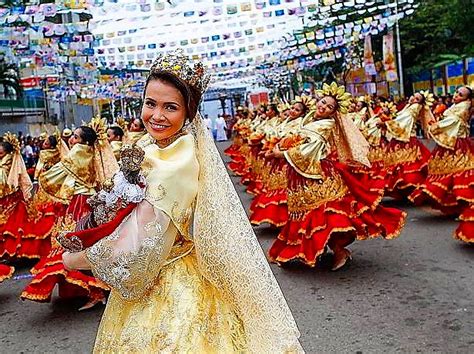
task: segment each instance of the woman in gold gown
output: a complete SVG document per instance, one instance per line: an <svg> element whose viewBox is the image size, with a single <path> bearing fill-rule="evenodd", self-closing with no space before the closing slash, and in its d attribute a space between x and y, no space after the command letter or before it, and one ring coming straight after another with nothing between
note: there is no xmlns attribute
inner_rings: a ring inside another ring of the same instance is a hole
<svg viewBox="0 0 474 354"><path fill-rule="evenodd" d="M65 266L76 269L89 269L112 288L111 294L96 339L94 352L174 352L217 353L252 352L259 353L298 352L302 350L298 341L299 334L295 323L253 232L217 150L204 124L196 114L200 98L209 80L202 63L189 64L181 50L157 58L151 68L145 87L142 115L148 134L137 143L145 151L141 170L146 186L142 201L114 232L83 251L63 254Z"/></svg>

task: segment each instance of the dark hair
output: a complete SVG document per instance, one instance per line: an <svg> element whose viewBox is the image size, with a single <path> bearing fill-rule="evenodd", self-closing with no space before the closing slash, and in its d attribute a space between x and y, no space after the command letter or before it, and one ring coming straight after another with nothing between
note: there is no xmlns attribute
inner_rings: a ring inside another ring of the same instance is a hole
<svg viewBox="0 0 474 354"><path fill-rule="evenodd" d="M303 107L303 111L302 109L304 115L306 115L306 114L308 110L308 108L304 103L300 102L296 102L295 104L299 104Z"/></svg>
<svg viewBox="0 0 474 354"><path fill-rule="evenodd" d="M7 154L12 153L14 149L12 144L6 141L1 141L0 144L0 146L2 146Z"/></svg>
<svg viewBox="0 0 474 354"><path fill-rule="evenodd" d="M273 103L271 103L267 108L268 111L268 108L271 108L278 116L279 112L277 105Z"/></svg>
<svg viewBox="0 0 474 354"><path fill-rule="evenodd" d="M369 106L367 102L365 101L359 101L357 102L362 103L363 108L369 108ZM337 100L336 101L337 103Z"/></svg>
<svg viewBox="0 0 474 354"><path fill-rule="evenodd" d="M145 128L144 124L141 118L136 118L131 122L136 122L134 121L138 120L140 125L142 129L146 129Z"/></svg>
<svg viewBox="0 0 474 354"><path fill-rule="evenodd" d="M122 128L117 126L110 126L112 127L107 128L112 130L115 136L119 136L121 139L124 135L124 132Z"/></svg>
<svg viewBox="0 0 474 354"><path fill-rule="evenodd" d="M187 118L192 121L196 115L198 110L201 97L200 91L194 87L189 85L181 79L171 73L163 71L158 72L154 72L149 75L146 80L144 89L143 98L145 98L145 93L148 85L150 81L158 80L166 82L174 86L179 90L183 97L186 107Z"/></svg>
<svg viewBox="0 0 474 354"><path fill-rule="evenodd" d="M78 128L82 130L81 131L80 136L82 140L86 145L93 146L97 139L97 135L95 131L91 128L87 126L81 126Z"/></svg>
<svg viewBox="0 0 474 354"><path fill-rule="evenodd" d="M468 86L463 86L468 90L469 94L468 92L468 96L467 98L469 99L473 99L473 90L472 88Z"/></svg>
<svg viewBox="0 0 474 354"><path fill-rule="evenodd" d="M57 139L54 135L50 135L49 137L48 135L48 139L51 146L51 148L56 148L56 147L58 143Z"/></svg>

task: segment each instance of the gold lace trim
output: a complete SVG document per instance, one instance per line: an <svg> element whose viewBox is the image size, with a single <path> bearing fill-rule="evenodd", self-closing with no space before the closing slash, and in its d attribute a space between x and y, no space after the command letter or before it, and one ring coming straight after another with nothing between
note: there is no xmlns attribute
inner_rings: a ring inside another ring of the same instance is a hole
<svg viewBox="0 0 474 354"><path fill-rule="evenodd" d="M302 218L310 211L317 208L325 203L338 199L345 195L348 191L347 187L344 183L340 174L333 170L332 176L317 180L306 179L303 184L299 186L296 190L288 189L288 205L289 217L294 220Z"/></svg>
<svg viewBox="0 0 474 354"><path fill-rule="evenodd" d="M402 163L411 163L417 161L418 157L421 153L421 152L418 146L413 146L406 148L400 148L395 151L390 151L386 153L384 159L386 166L391 166L396 165Z"/></svg>
<svg viewBox="0 0 474 354"><path fill-rule="evenodd" d="M474 156L471 154L464 154L459 150L452 154L448 154L438 155L431 158L428 164L428 168L429 174L436 175L450 174L457 173L474 169Z"/></svg>

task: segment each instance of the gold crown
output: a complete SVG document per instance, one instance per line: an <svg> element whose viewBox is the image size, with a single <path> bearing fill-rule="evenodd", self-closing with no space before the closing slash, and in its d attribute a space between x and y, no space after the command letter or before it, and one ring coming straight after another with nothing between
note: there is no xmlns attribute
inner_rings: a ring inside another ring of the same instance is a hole
<svg viewBox="0 0 474 354"><path fill-rule="evenodd" d="M337 82L333 82L329 85L324 82L322 89L315 92L322 96L329 96L333 97L336 101L338 106L338 110L343 114L347 113L348 109L351 105L352 95L345 91L345 86L338 86Z"/></svg>
<svg viewBox="0 0 474 354"><path fill-rule="evenodd" d="M426 106L431 107L434 103L434 95L427 90L425 91L421 90L423 91L418 92L424 97L425 101L425 105L428 105Z"/></svg>
<svg viewBox="0 0 474 354"><path fill-rule="evenodd" d="M191 86L199 90L201 94L206 90L210 80L210 76L204 64L199 61L195 61L193 66L190 62L182 49L178 49L175 51L164 54L159 54L158 56L154 61L150 69L150 74L161 72L167 72L176 76Z"/></svg>
<svg viewBox="0 0 474 354"><path fill-rule="evenodd" d="M301 103L306 107L307 111L311 111L315 109L316 105L316 101L313 97L306 95L302 95L300 96L296 96L294 100L294 103Z"/></svg>
<svg viewBox="0 0 474 354"><path fill-rule="evenodd" d="M10 143L13 147L15 153L21 152L20 151L20 143L18 139L15 135L10 132L6 132L3 137L4 141Z"/></svg>
<svg viewBox="0 0 474 354"><path fill-rule="evenodd" d="M128 123L125 119L124 117L119 117L116 119L116 123L115 125L121 128L124 132L128 131Z"/></svg>

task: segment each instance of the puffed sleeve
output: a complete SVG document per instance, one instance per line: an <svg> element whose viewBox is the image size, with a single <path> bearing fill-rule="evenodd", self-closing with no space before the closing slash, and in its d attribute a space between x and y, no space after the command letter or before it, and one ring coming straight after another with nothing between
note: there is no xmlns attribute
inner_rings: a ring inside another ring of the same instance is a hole
<svg viewBox="0 0 474 354"><path fill-rule="evenodd" d="M154 283L159 274L161 267L165 264L178 232L168 215L159 209L153 207L148 201L144 200L135 208L127 219L109 236L101 240L85 251L86 256L91 264L91 269L95 276L103 281L118 292L124 299L133 299L141 297Z"/></svg>

